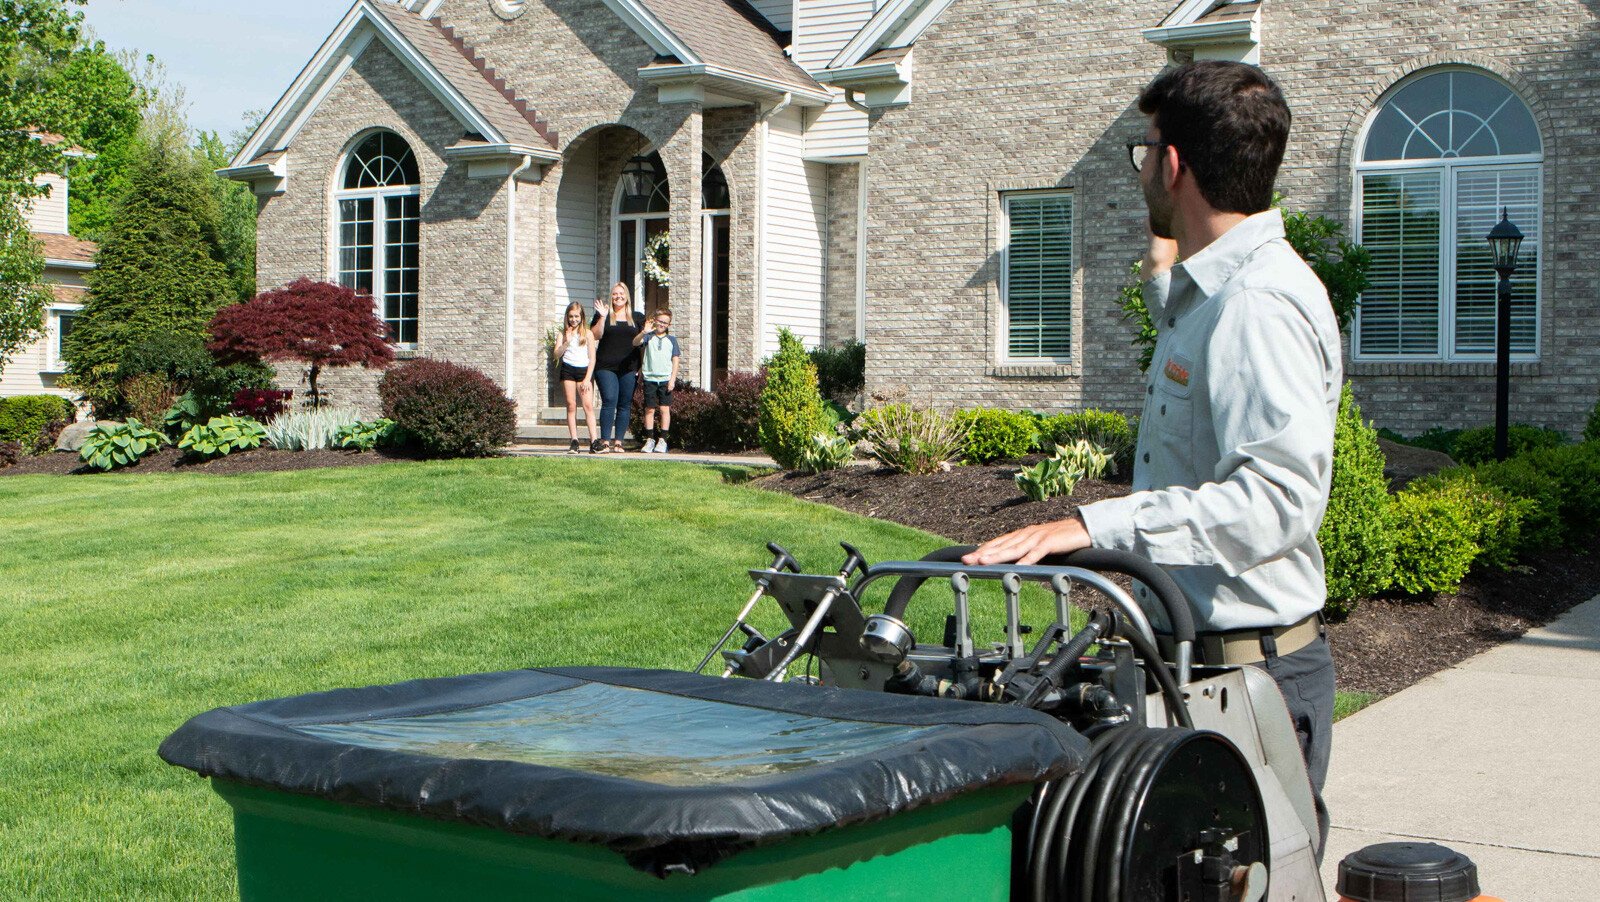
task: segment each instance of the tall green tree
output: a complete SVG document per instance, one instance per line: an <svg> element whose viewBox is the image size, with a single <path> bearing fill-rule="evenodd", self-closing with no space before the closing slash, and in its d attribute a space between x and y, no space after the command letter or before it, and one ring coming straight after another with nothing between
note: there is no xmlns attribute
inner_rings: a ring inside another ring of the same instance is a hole
<svg viewBox="0 0 1600 902"><path fill-rule="evenodd" d="M37 180L42 173L63 171L62 148L34 139L34 131L63 131L49 101L54 91L49 74L69 61L79 41L77 26L81 16L71 11L66 0L0 0L0 369L11 356L42 333L44 308L50 296L40 281L43 265L38 246L28 231L21 206L44 192Z"/></svg>
<svg viewBox="0 0 1600 902"><path fill-rule="evenodd" d="M102 42L85 43L60 67L50 72L55 117L62 126L57 130L91 155L70 161L71 195L69 231L80 238L99 241L109 223L112 209L136 149L142 110L149 98L116 56L108 52Z"/></svg>
<svg viewBox="0 0 1600 902"><path fill-rule="evenodd" d="M214 170L226 167L239 146L226 143L214 132L200 132L197 151L212 172L208 179L218 210L219 246L238 300L244 300L255 296L256 235L257 199L249 185L215 176Z"/></svg>
<svg viewBox="0 0 1600 902"><path fill-rule="evenodd" d="M63 349L70 375L87 396L103 393L125 348L154 335L203 337L206 324L220 307L238 298L220 252L216 203L208 181L209 171L185 143L165 129L148 125L141 135L140 146L97 257L97 268L88 274L89 299Z"/></svg>

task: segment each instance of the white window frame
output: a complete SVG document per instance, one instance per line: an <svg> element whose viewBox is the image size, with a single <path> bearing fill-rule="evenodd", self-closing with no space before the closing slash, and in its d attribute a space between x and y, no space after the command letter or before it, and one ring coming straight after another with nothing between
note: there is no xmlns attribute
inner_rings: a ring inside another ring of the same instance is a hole
<svg viewBox="0 0 1600 902"><path fill-rule="evenodd" d="M61 340L60 323L63 316L69 314L80 314L83 308L83 304L60 302L54 302L47 306L47 319L45 357L46 361L46 373L65 373L67 368L61 354Z"/></svg>
<svg viewBox="0 0 1600 902"><path fill-rule="evenodd" d="M1358 363L1493 363L1494 352L1456 352L1456 260L1463 237L1457 233L1456 208L1457 181L1460 171L1480 169L1494 170L1533 169L1539 188L1535 203L1539 240L1539 253L1532 280L1535 287L1533 353L1512 353L1514 363L1532 363L1540 361L1543 319L1542 276L1548 251L1544 221L1544 153L1498 156L1362 162L1355 164L1352 218L1357 244L1363 240L1366 176L1424 171L1440 172L1440 232L1438 301L1440 308L1436 351L1432 354L1382 354L1362 352L1360 306L1351 325L1351 359ZM1492 78L1492 73L1466 67L1431 68L1394 87L1384 100L1374 106L1356 140L1357 155L1364 154L1370 130L1390 97L1415 80L1451 70L1466 71ZM1468 241L1486 241L1485 235L1464 237ZM1511 88L1512 97L1526 104L1518 92Z"/></svg>
<svg viewBox="0 0 1600 902"><path fill-rule="evenodd" d="M670 229L671 211L627 214L621 213L625 182L619 179L613 191L612 204L610 278L603 296L609 297L611 287L621 281L622 265L622 223L635 222L632 253L635 259L634 284L628 286L631 297L631 307L634 312L643 312L644 306L645 277L642 257L645 244L646 223L655 220L668 220ZM650 147L635 154L641 156L656 152Z"/></svg>
<svg viewBox="0 0 1600 902"><path fill-rule="evenodd" d="M996 362L1002 366L1060 366L1074 364L1080 336L1077 327L1082 313L1082 303L1078 282L1078 245L1076 200L1072 189L1049 189L1003 190L1000 195L999 252L999 298L998 323L994 351ZM1010 324L1009 261L1011 230L1010 206L1014 199L1038 197L1065 196L1069 201L1069 278L1070 294L1068 302L1069 328L1069 353L1062 357L1011 357L1009 340Z"/></svg>
<svg viewBox="0 0 1600 902"><path fill-rule="evenodd" d="M373 199L373 290L371 295L378 320L386 322L383 287L386 283L387 263L385 236L387 232L387 197L418 196L418 215L421 216L421 185L409 185L379 188L347 189L336 187L331 194L328 281L342 285L341 234L343 200ZM347 171L357 151L378 131L387 131L397 139L404 141L403 137L387 129L379 129L361 133L351 144L334 171L335 186L342 185ZM418 231L418 251L417 334L420 342L422 299L421 223L419 218ZM391 347L406 351L416 351L419 342L391 342Z"/></svg>

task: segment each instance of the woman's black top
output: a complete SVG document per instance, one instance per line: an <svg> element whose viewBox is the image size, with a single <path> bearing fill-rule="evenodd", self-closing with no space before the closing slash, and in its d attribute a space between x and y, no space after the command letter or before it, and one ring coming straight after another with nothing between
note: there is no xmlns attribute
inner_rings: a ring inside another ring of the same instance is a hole
<svg viewBox="0 0 1600 902"><path fill-rule="evenodd" d="M643 329L645 318L643 312L633 311L631 321L623 320L608 323L600 336L596 351L596 368L621 373L635 372L641 367L640 349L632 345L634 337ZM591 320L591 327L602 318L597 313Z"/></svg>

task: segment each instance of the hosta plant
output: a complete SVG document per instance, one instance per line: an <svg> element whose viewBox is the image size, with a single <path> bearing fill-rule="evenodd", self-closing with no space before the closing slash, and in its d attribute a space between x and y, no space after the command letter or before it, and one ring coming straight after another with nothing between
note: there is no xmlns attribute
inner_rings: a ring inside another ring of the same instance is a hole
<svg viewBox="0 0 1600 902"><path fill-rule="evenodd" d="M1104 476L1113 463L1113 455L1105 448L1086 439L1080 439L1069 445L1058 445L1053 457L1063 461L1082 474L1080 478L1098 479Z"/></svg>
<svg viewBox="0 0 1600 902"><path fill-rule="evenodd" d="M813 436L811 444L802 449L797 469L804 473L813 474L835 469L848 465L854 460L854 444L846 436L835 434L819 433Z"/></svg>
<svg viewBox="0 0 1600 902"><path fill-rule="evenodd" d="M124 423L98 426L91 430L80 450L81 459L91 468L108 471L136 463L141 457L158 449L167 439L163 434L144 425L136 419L130 419Z"/></svg>
<svg viewBox="0 0 1600 902"><path fill-rule="evenodd" d="M1024 468L1015 475L1015 482L1029 500L1042 501L1052 497L1070 495L1084 474L1074 464L1058 457L1050 457L1033 466Z"/></svg>
<svg viewBox="0 0 1600 902"><path fill-rule="evenodd" d="M339 427L335 432L331 441L331 448L346 450L370 451L381 445L385 445L391 442L396 424L392 419L380 418L374 421L360 421Z"/></svg>
<svg viewBox="0 0 1600 902"><path fill-rule="evenodd" d="M198 459L208 459L227 455L231 452L259 448L267 433L260 423L249 417L229 416L212 417L207 423L196 425L187 430L177 446L189 456Z"/></svg>

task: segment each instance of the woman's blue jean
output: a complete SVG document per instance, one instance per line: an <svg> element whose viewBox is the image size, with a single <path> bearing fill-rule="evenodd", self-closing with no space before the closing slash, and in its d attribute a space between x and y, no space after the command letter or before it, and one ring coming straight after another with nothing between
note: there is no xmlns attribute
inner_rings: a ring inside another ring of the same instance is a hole
<svg viewBox="0 0 1600 902"><path fill-rule="evenodd" d="M594 375L601 397L601 408L599 416L599 433L601 440L608 441L614 439L620 441L627 432L631 415L631 409L637 376L637 372L620 373L596 368Z"/></svg>

